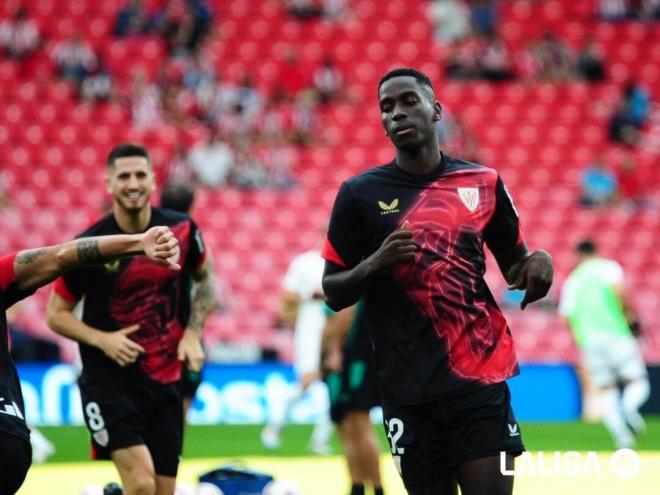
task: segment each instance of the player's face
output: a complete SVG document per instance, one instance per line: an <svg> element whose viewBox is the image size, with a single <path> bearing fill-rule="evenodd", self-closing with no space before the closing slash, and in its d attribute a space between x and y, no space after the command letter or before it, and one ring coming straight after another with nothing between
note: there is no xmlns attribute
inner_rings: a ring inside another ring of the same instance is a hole
<svg viewBox="0 0 660 495"><path fill-rule="evenodd" d="M155 183L152 169L147 159L143 157L136 156L134 157L124 157L116 159L114 167L109 170L107 181L107 190L114 198L116 204L129 213L133 213L138 212L148 206L151 195L155 188Z"/></svg>
<svg viewBox="0 0 660 495"><path fill-rule="evenodd" d="M430 142L437 143L435 124L441 117L441 109L439 103L433 99L426 88L421 87L416 79L410 76L399 76L385 81L379 90L379 103L383 125L389 138L397 148L410 151L418 149L426 145Z"/></svg>

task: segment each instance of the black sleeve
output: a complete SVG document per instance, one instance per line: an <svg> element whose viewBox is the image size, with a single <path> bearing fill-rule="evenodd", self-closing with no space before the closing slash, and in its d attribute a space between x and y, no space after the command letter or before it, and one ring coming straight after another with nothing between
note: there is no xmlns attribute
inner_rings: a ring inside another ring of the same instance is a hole
<svg viewBox="0 0 660 495"><path fill-rule="evenodd" d="M496 259L500 268L507 268L517 261L525 252L526 248L519 222L518 214L508 190L498 175L495 191L495 208L492 216L485 228L484 235L484 240Z"/></svg>
<svg viewBox="0 0 660 495"><path fill-rule="evenodd" d="M201 231L195 222L190 218L189 252L186 261L186 268L194 272L203 264L206 259L207 252Z"/></svg>
<svg viewBox="0 0 660 495"><path fill-rule="evenodd" d="M347 183L343 183L336 197L332 212L325 245L323 249L322 255L326 260L347 268L352 268L362 260L364 253L363 229L351 189Z"/></svg>
<svg viewBox="0 0 660 495"><path fill-rule="evenodd" d="M3 296L5 305L7 308L22 299L34 293L36 289L27 291L20 291L15 279L14 264L15 259L18 253L16 252L11 254L0 257L0 290Z"/></svg>

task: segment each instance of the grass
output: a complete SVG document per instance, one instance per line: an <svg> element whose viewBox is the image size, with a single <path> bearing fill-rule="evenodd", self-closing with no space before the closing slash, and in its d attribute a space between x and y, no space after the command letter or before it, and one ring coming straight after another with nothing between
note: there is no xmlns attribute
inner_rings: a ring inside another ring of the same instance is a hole
<svg viewBox="0 0 660 495"><path fill-rule="evenodd" d="M282 447L275 451L267 451L259 441L260 425L189 425L186 430L183 455L184 459L225 457L236 458L247 456L276 457L301 457L310 455L307 445L312 427L308 425L290 425L284 431ZM521 427L526 447L531 451L564 451L577 450L614 451L612 442L605 428L600 424L589 424L578 422L563 422L561 423L522 423ZM86 428L79 426L40 427L40 429L56 446L56 453L48 462L71 462L89 460L89 443ZM656 416L647 418L647 433L639 440L638 451L657 451L660 447L660 417ZM377 425L376 430L380 436L382 451L387 452L387 444L382 428ZM336 453L341 451L337 439L332 438Z"/></svg>

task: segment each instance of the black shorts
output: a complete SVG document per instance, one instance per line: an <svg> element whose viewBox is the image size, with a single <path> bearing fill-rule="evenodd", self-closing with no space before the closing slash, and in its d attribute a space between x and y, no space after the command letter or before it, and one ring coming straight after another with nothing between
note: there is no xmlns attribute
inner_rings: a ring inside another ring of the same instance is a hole
<svg viewBox="0 0 660 495"><path fill-rule="evenodd" d="M514 456L520 455L524 450L520 429L510 405L510 393L506 382L485 386L456 398L446 399L424 404L388 407L383 407L385 428L395 464L407 489L418 489L433 485L452 474L456 468L468 461L506 452Z"/></svg>
<svg viewBox="0 0 660 495"><path fill-rule="evenodd" d="M380 404L374 368L368 359L352 359L350 356L344 359L342 371L338 372L332 372L326 375L324 379L327 385L330 399L330 415L333 422L337 424L341 423L348 413L352 411L368 411Z"/></svg>
<svg viewBox="0 0 660 495"><path fill-rule="evenodd" d="M24 481L32 460L32 449L29 441L12 434L4 432L0 432L0 494L5 495L12 495L18 491Z"/></svg>
<svg viewBox="0 0 660 495"><path fill-rule="evenodd" d="M154 382L145 383L139 389L132 385L111 383L81 377L79 381L84 418L91 437L93 459L111 459L110 454L115 450L138 445L146 445L152 457L156 474L164 476L176 476L182 448L183 426L182 404L177 383L165 384Z"/></svg>
<svg viewBox="0 0 660 495"><path fill-rule="evenodd" d="M182 376L178 383L181 397L192 400L194 397L202 381L202 372L201 370L197 372L185 369L182 372Z"/></svg>

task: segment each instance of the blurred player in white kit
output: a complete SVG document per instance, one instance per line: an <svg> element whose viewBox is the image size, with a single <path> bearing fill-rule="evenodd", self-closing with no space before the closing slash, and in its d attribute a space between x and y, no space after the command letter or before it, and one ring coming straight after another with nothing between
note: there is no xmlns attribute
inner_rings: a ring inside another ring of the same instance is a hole
<svg viewBox="0 0 660 495"><path fill-rule="evenodd" d="M326 319L323 292L321 285L324 267L324 261L319 250L309 250L295 257L290 264L282 284L282 302L280 312L280 321L295 328L294 368L298 379L298 386L284 397L280 403L273 406L270 421L261 432L261 440L265 447L272 449L279 447L281 440L281 432L286 422L290 409L312 386L322 388L327 397L327 388L320 378L320 358L322 337ZM310 448L314 453L325 455L331 452L328 441L333 429L327 410L315 426L310 442Z"/></svg>

